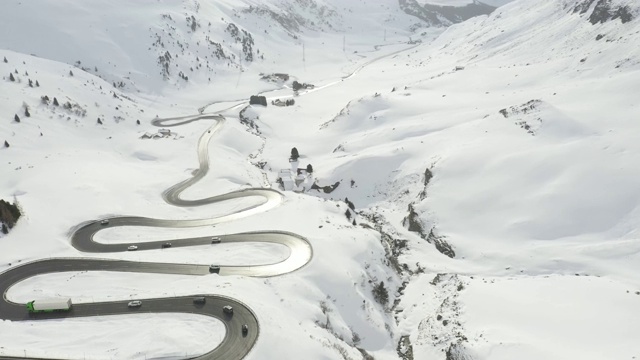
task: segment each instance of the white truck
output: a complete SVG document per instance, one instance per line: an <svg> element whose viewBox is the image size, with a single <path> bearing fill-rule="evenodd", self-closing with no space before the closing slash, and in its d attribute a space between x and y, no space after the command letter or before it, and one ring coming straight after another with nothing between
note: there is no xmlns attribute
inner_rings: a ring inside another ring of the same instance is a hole
<svg viewBox="0 0 640 360"><path fill-rule="evenodd" d="M71 310L72 302L70 298L55 298L51 299L45 299L35 300L27 303L26 306L30 313L50 312L59 311L67 311Z"/></svg>

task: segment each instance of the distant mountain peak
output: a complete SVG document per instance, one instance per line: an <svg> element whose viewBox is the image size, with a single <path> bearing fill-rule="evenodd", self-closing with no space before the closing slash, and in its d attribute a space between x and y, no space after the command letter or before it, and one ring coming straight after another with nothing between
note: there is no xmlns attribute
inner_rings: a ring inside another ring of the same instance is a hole
<svg viewBox="0 0 640 360"><path fill-rule="evenodd" d="M414 0L399 0L400 8L406 13L416 17L424 21L430 25L439 27L446 26L464 21L476 16L487 15L493 12L496 8L476 0L472 0L467 4L462 6L439 5L427 3L421 4Z"/></svg>

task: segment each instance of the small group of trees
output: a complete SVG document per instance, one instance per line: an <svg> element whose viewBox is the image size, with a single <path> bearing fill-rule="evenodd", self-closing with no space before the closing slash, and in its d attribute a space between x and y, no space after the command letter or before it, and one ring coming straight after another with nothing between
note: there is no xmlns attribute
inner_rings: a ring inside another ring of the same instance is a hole
<svg viewBox="0 0 640 360"><path fill-rule="evenodd" d="M12 72L10 72L9 79L11 82L15 82L16 80ZM30 87L34 87L34 83L32 79L28 79L28 86ZM40 86L39 82L37 79L35 82L35 86L38 87ZM25 72L25 76L28 76L28 74L29 73ZM15 72L17 75L17 70Z"/></svg>
<svg viewBox="0 0 640 360"><path fill-rule="evenodd" d="M291 149L290 160L295 161L297 161L299 158L299 153L296 147L294 147ZM313 168L311 164L308 164L306 167L306 172L309 173L313 173Z"/></svg>
<svg viewBox="0 0 640 360"><path fill-rule="evenodd" d="M47 95L43 95L45 96L41 96L41 100L42 104L47 105L49 105L50 99ZM53 100L53 105L55 106L59 106L59 102L58 102L57 98L54 97Z"/></svg>
<svg viewBox="0 0 640 360"><path fill-rule="evenodd" d="M388 290L387 290L383 281L380 281L380 283L374 286L372 290L374 298L377 302L384 306L388 304L389 299Z"/></svg>

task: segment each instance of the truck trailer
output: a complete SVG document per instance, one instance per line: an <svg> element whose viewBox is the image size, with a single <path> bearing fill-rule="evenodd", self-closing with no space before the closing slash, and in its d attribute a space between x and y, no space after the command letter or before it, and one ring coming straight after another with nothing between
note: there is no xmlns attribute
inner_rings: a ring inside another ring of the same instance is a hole
<svg viewBox="0 0 640 360"><path fill-rule="evenodd" d="M30 313L50 312L59 311L69 311L72 305L72 302L70 298L56 298L52 299L45 299L35 300L27 303L26 306Z"/></svg>

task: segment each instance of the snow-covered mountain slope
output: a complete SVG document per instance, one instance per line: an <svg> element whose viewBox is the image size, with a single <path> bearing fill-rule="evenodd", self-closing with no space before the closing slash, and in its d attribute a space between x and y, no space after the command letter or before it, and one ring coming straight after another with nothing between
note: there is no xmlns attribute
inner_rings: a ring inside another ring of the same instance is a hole
<svg viewBox="0 0 640 360"><path fill-rule="evenodd" d="M12 289L8 297L20 302L39 296L69 295L80 302L208 293L237 297L257 312L262 335L248 358L366 359L591 359L640 357L636 344L640 331L637 307L640 301L640 208L638 127L640 67L640 7L632 0L521 0L449 28L433 42L425 35L423 44L397 43L410 35L414 21L391 3L325 1L298 23L274 24L280 12L300 13L300 2L229 2L203 3L197 13L192 2L164 2L144 14L101 13L142 19L131 26L146 31L172 23L161 15L167 12L183 29L169 34L188 36L186 14L193 14L202 28L208 19L222 30L231 22L255 35L269 24L274 46L253 45L271 61L245 63L220 75L211 87L202 75L189 75L189 85L160 95L146 93L146 74L157 70L156 62L144 60L154 49L139 53L123 48L114 52L134 58L140 73L135 85L142 93L132 93L128 86L116 90L104 71L106 81L73 67L77 55L56 62L25 55L47 47L0 51L0 71L5 78L0 84L0 143L7 138L12 147L0 149L0 199L16 199L26 214L10 234L0 238L0 269L47 256L86 256L69 247L67 231L80 222L116 213L165 218L196 218L220 215L238 208L237 202L201 208L173 208L162 202L161 191L191 175L196 166L195 143L212 124L197 122L171 129L175 136L154 140L139 137L158 130L148 123L158 113L161 117L191 114L203 104L248 96L267 89L269 107L254 106L244 112L258 129L239 122L239 108L223 111L228 120L209 148L213 171L184 195L195 199L250 186L277 185L280 170L291 168L288 159L292 146L300 151L299 167L313 166L313 174L303 179L303 185L318 184L322 189L296 194L287 190L283 205L266 213L211 228L163 231L137 228L107 233L99 241L122 242L124 233L140 241L269 229L292 231L308 238L315 250L311 264L294 273L266 280L242 277L201 279L176 276L93 274L53 274L32 279ZM72 320L46 325L59 337L25 336L32 324L0 323L1 345L6 354L39 356L143 358L201 353L222 336L222 330L179 316L151 316L133 332L124 317ZM186 249L108 256L133 260L236 264L272 262L284 256L279 248L233 245L220 252ZM257 73L287 72L317 86L294 95L287 82L260 82ZM105 38L88 36L72 50L113 64L115 58L86 44ZM294 106L278 107L269 103L277 98L296 100ZM298 51L304 38L306 62L286 54ZM58 97L60 107L40 103L43 95ZM193 343L163 336L174 328ZM236 101L208 106L207 112L233 107ZM90 327L77 342L64 340L78 335L76 326ZM385 19L389 22L387 46L382 45ZM241 40L228 48L234 55L241 47ZM68 13L83 9L68 1ZM29 87L28 79L38 80L40 87ZM29 106L31 117L24 118L24 104ZM358 18L359 28L345 20ZM154 73L158 85L167 83ZM357 17L347 9L360 9Z"/></svg>
<svg viewBox="0 0 640 360"><path fill-rule="evenodd" d="M4 48L74 65L102 78L117 87L128 91L159 92L169 84L180 89L196 86L217 86L229 76L238 77L247 70L252 78L258 79L257 74L263 72L289 72L289 68L278 65L293 63L301 66L304 56L309 63L310 71L320 71L311 64L329 62L348 64L353 56L346 54L383 43L387 36L389 42L406 41L412 31L424 27L420 20L403 13L395 0L378 1L371 3L318 0L225 1L205 2L194 0L171 0L155 3L122 1L79 4L72 1L48 1L37 3L12 0L5 3L0 19L0 42ZM21 28L25 17L30 18L30 26L19 32L12 30ZM260 90L260 84L257 80L250 84ZM374 33L378 36L360 36ZM303 43L307 53L303 55Z"/></svg>
<svg viewBox="0 0 640 360"><path fill-rule="evenodd" d="M297 107L265 111L260 117L266 138L279 140L264 148L268 164L294 145L304 152L322 186L341 181L337 189L325 197L340 199L347 197L366 215L373 212L381 223L414 229L416 235L394 228L389 245L407 268L408 284L397 307L398 333L406 335L405 348L412 344L413 358L437 358L454 343L453 352L463 351L454 344L465 344L468 357L508 359L523 357L563 359L574 356L573 347L581 342L580 357L598 359L604 353L628 357L638 355L631 343L640 330L634 317L618 332L612 325L633 313L640 286L638 271L640 192L635 184L640 175L634 164L640 157L635 118L640 111L636 99L640 71L638 48L629 45L640 42L638 15L628 21L612 16L604 23L590 21L598 6L594 1L586 12L574 11L585 2L520 1L501 8L491 15L453 26L433 43L372 65L331 93L314 92L296 101ZM592 318L593 307L620 308L614 320ZM549 301L526 302L517 295L521 286ZM629 14L638 14L637 3L621 1L611 3L612 14L625 5ZM492 290L482 284L496 282L502 303L484 302ZM430 285L435 273L453 273L459 276ZM580 295L559 303L560 287ZM505 301L522 310L522 314L499 311ZM358 81L373 84L366 95L359 97ZM526 316L531 313L556 325L546 327ZM580 330L588 326L590 339L602 339L583 343ZM489 312L499 323L475 317ZM565 314L563 307L571 303L574 311ZM450 261L439 252L456 256ZM304 131L317 126L318 132ZM322 109L312 105L322 101ZM462 292L468 286L475 291Z"/></svg>

